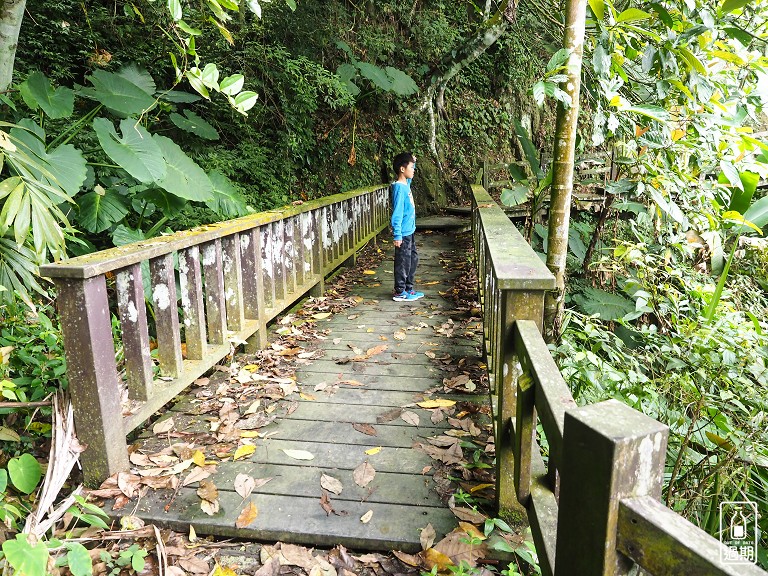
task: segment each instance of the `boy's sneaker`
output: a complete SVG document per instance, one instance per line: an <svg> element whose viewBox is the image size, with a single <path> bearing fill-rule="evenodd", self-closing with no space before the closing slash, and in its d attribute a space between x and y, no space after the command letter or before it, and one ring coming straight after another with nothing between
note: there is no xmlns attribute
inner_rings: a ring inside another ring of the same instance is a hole
<svg viewBox="0 0 768 576"><path fill-rule="evenodd" d="M393 296L393 300L397 302L410 301L416 300L420 297L413 296L410 292L404 291L400 293Z"/></svg>
<svg viewBox="0 0 768 576"><path fill-rule="evenodd" d="M419 291L411 290L407 292L410 296L411 301L412 300L416 300L424 297L424 293Z"/></svg>

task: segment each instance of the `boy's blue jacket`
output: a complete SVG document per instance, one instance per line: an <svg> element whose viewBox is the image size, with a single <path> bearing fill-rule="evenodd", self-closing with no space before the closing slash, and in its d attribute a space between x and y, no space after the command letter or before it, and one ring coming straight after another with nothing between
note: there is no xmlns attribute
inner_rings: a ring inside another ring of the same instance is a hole
<svg viewBox="0 0 768 576"><path fill-rule="evenodd" d="M409 236L415 232L415 205L410 187L411 179L407 179L407 183L395 182L391 185L392 196L392 212L391 223L393 230L394 240L402 240L403 236Z"/></svg>

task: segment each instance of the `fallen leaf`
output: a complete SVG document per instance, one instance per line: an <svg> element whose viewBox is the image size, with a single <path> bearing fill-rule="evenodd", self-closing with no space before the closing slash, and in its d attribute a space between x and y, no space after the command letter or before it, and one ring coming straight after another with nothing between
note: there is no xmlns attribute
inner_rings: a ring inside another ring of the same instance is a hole
<svg viewBox="0 0 768 576"><path fill-rule="evenodd" d="M233 457L233 461L249 456L255 452L256 446L248 444L243 445L238 447L235 452Z"/></svg>
<svg viewBox="0 0 768 576"><path fill-rule="evenodd" d="M235 491L245 500L252 492L255 487L255 481L253 477L249 475L240 473L236 476L234 484Z"/></svg>
<svg viewBox="0 0 768 576"><path fill-rule="evenodd" d="M398 331L393 334L393 338L400 341L405 340L406 336L406 333L402 331Z"/></svg>
<svg viewBox="0 0 768 576"><path fill-rule="evenodd" d="M323 490L320 500L320 504L323 509L326 513L327 517L333 512L335 512L327 492Z"/></svg>
<svg viewBox="0 0 768 576"><path fill-rule="evenodd" d="M423 550L427 550L432 547L436 536L435 528L428 522L427 526L420 531L420 542Z"/></svg>
<svg viewBox="0 0 768 576"><path fill-rule="evenodd" d="M400 560L406 564L415 567L419 567L421 564L421 557L418 555L412 555L400 551L394 550L391 552Z"/></svg>
<svg viewBox="0 0 768 576"><path fill-rule="evenodd" d="M375 275L376 273L376 271L372 270L365 270L364 269L363 274L368 275Z"/></svg>
<svg viewBox="0 0 768 576"><path fill-rule="evenodd" d="M342 340L341 338L334 338L333 341L334 345L338 345Z"/></svg>
<svg viewBox="0 0 768 576"><path fill-rule="evenodd" d="M370 455L374 455L380 453L383 447L379 446L367 450L366 449L365 454Z"/></svg>
<svg viewBox="0 0 768 576"><path fill-rule="evenodd" d="M485 556L486 550L485 544L472 542L479 531L473 527L469 533L463 526L454 530L434 546L433 550L450 558L451 563L456 565L465 564L471 567L476 566L478 558Z"/></svg>
<svg viewBox="0 0 768 576"><path fill-rule="evenodd" d="M414 426L419 426L420 420L419 415L411 411L403 411L400 417L404 421Z"/></svg>
<svg viewBox="0 0 768 576"><path fill-rule="evenodd" d="M260 408L261 404L261 400L257 400L251 404L245 412L244 415L248 415L256 413L259 408Z"/></svg>
<svg viewBox="0 0 768 576"><path fill-rule="evenodd" d="M443 407L450 407L455 405L457 403L455 401L446 399L432 399L421 402L416 403L420 407L428 409Z"/></svg>
<svg viewBox="0 0 768 576"><path fill-rule="evenodd" d="M320 482L321 487L328 491L337 495L341 494L343 487L342 483L337 479L326 474L322 474Z"/></svg>
<svg viewBox="0 0 768 576"><path fill-rule="evenodd" d="M377 423L381 424L393 421L400 417L402 410L401 408L395 408L377 416Z"/></svg>
<svg viewBox="0 0 768 576"><path fill-rule="evenodd" d="M297 347L293 348L287 348L278 352L278 356L291 356L299 354L303 349L300 347Z"/></svg>
<svg viewBox="0 0 768 576"><path fill-rule="evenodd" d="M357 380L345 379L346 380L342 380L338 381L338 384L345 384L351 386L365 386L365 384Z"/></svg>
<svg viewBox="0 0 768 576"><path fill-rule="evenodd" d="M369 424L359 423L354 423L353 428L357 431L370 436L377 436L377 432L375 428Z"/></svg>
<svg viewBox="0 0 768 576"><path fill-rule="evenodd" d="M20 436L12 429L5 426L0 426L0 441L16 442L20 442Z"/></svg>
<svg viewBox="0 0 768 576"><path fill-rule="evenodd" d="M183 487L210 477L212 473L208 471L201 467L197 467L192 470L185 478L182 482Z"/></svg>
<svg viewBox="0 0 768 576"><path fill-rule="evenodd" d="M307 394L303 392L300 392L300 396L303 400L310 401L315 401L316 397L310 394Z"/></svg>
<svg viewBox="0 0 768 576"><path fill-rule="evenodd" d="M439 551L431 548L424 552L423 556L427 566L430 570L437 565L438 571L442 572L447 571L449 567L453 565L451 558Z"/></svg>
<svg viewBox="0 0 768 576"><path fill-rule="evenodd" d="M308 451L300 450L286 449L281 450L291 458L299 460L310 460L314 459L314 455Z"/></svg>
<svg viewBox="0 0 768 576"><path fill-rule="evenodd" d="M426 286L436 285L440 283L439 281L430 281L428 282L422 282L421 285Z"/></svg>
<svg viewBox="0 0 768 576"><path fill-rule="evenodd" d="M376 472L374 468L366 461L358 466L353 472L353 478L356 484L361 487L365 487L374 479Z"/></svg>
<svg viewBox="0 0 768 576"><path fill-rule="evenodd" d="M219 501L217 500L213 502L206 500L201 500L201 504L200 504L202 511L207 514L212 516L218 513L219 509Z"/></svg>
<svg viewBox="0 0 768 576"><path fill-rule="evenodd" d="M196 450L193 454L191 459L197 466L201 467L205 465L205 457L204 453L200 450Z"/></svg>
<svg viewBox="0 0 768 576"><path fill-rule="evenodd" d="M236 572L232 569L228 567L223 567L216 563L215 567L211 575L212 576L238 576Z"/></svg>
<svg viewBox="0 0 768 576"><path fill-rule="evenodd" d="M362 517L361 515L360 521L365 524L368 523L371 519L373 514L373 510L368 510Z"/></svg>
<svg viewBox="0 0 768 576"><path fill-rule="evenodd" d="M159 435L168 432L173 429L175 424L173 418L169 418L157 423L153 427L153 433Z"/></svg>
<svg viewBox="0 0 768 576"><path fill-rule="evenodd" d="M218 496L218 490L215 484L208 480L203 480L200 482L200 486L197 491L197 495L201 497L204 500L211 502L217 500Z"/></svg>
<svg viewBox="0 0 768 576"><path fill-rule="evenodd" d="M388 346L384 344L385 345L378 345L367 350L365 354L369 358L375 355L377 355L383 352L388 349Z"/></svg>
<svg viewBox="0 0 768 576"><path fill-rule="evenodd" d="M318 313L313 315L312 318L316 320L321 320L329 318L332 314L329 312L325 312L323 313Z"/></svg>
<svg viewBox="0 0 768 576"><path fill-rule="evenodd" d="M236 527L241 529L246 527L252 523L256 519L258 515L258 510L256 506L253 502L249 502L247 506L242 510L238 517L236 521Z"/></svg>
<svg viewBox="0 0 768 576"><path fill-rule="evenodd" d="M487 483L483 483L475 486L470 489L470 493L474 493L485 489L495 487L495 485L493 484Z"/></svg>

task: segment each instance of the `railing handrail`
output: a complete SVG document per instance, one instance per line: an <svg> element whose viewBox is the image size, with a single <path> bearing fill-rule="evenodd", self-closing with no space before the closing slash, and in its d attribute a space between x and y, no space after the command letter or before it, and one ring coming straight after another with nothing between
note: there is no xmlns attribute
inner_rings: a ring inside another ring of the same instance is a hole
<svg viewBox="0 0 768 576"><path fill-rule="evenodd" d="M492 270L501 290L549 290L555 288L555 278L503 211L483 187L479 185L472 185L474 210L476 210L485 230L492 229L486 234L489 259L492 264Z"/></svg>
<svg viewBox="0 0 768 576"><path fill-rule="evenodd" d="M692 574L763 576L767 573L753 564L727 563L728 547L659 502L664 471L668 427L614 399L578 408L541 334L544 291L555 286L547 280L547 270L532 250L520 247L521 235L508 232L513 225L481 186L473 185L473 226L484 326L484 341L492 387L499 394L495 416L498 508L510 511L519 503L526 511L544 575L552 576L625 575L634 562L657 576ZM548 467L544 462L535 437L539 421L549 444ZM534 254L521 265L513 261Z"/></svg>
<svg viewBox="0 0 768 576"><path fill-rule="evenodd" d="M88 278L116 270L149 259L257 227L380 190L389 187L385 184L366 187L313 200L244 216L239 218L201 226L167 235L151 238L40 266L39 270L40 276L52 278Z"/></svg>
<svg viewBox="0 0 768 576"><path fill-rule="evenodd" d="M354 260L356 251L389 224L387 185L377 185L305 203L156 238L41 267L41 273L55 279L66 360L78 437L88 448L80 455L87 484L98 484L108 476L129 467L126 435L231 352L230 341L247 341L253 350L266 344L266 324L307 294L321 296L325 277L342 264ZM156 354L160 378L156 377L151 354L146 300L153 302ZM127 388L132 411L123 416L123 388ZM118 371L116 338L123 352L124 370ZM112 317L119 317L120 334L113 334Z"/></svg>

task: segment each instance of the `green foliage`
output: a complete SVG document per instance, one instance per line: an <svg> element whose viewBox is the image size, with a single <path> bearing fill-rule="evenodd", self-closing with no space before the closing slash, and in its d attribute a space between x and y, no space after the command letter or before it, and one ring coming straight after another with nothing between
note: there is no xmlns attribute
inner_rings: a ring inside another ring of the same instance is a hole
<svg viewBox="0 0 768 576"><path fill-rule="evenodd" d="M337 45L347 56L351 60L351 64L342 64L337 71L338 76L342 79L350 93L355 96L360 93L360 89L354 81L358 74L372 83L375 87L384 91L389 91L401 96L408 96L418 92L418 86L412 78L406 73L391 66L383 68L368 62L361 62L356 59L351 48L344 41L338 41Z"/></svg>
<svg viewBox="0 0 768 576"><path fill-rule="evenodd" d="M115 558L106 551L101 552L101 560L106 563L109 570L108 574L117 576L124 570L130 570L136 573L141 572L145 566L145 559L149 552L134 544L128 548L119 552L118 556Z"/></svg>
<svg viewBox="0 0 768 576"><path fill-rule="evenodd" d="M41 542L30 544L28 540L28 535L24 534L17 534L15 540L8 540L2 544L2 550L9 564L18 574L22 574L26 576L44 576L47 572L47 565L49 554L45 544Z"/></svg>
<svg viewBox="0 0 768 576"><path fill-rule="evenodd" d="M10 459L7 464L8 474L13 485L17 490L25 494L29 494L35 490L42 477L42 473L40 465L36 459L30 453L25 453L18 457Z"/></svg>

